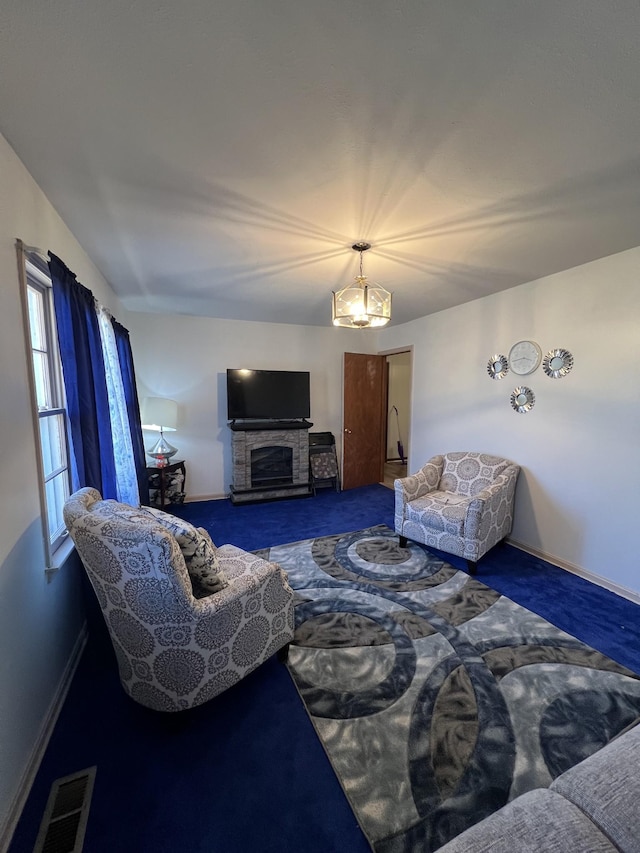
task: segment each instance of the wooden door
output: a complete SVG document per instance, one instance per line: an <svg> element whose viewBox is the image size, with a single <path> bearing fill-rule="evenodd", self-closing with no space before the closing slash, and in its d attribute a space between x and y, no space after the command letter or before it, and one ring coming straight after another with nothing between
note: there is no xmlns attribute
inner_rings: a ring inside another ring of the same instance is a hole
<svg viewBox="0 0 640 853"><path fill-rule="evenodd" d="M383 478L385 450L385 409L387 374L386 360L384 356L350 353L344 353L343 454L342 484L344 489L381 482Z"/></svg>

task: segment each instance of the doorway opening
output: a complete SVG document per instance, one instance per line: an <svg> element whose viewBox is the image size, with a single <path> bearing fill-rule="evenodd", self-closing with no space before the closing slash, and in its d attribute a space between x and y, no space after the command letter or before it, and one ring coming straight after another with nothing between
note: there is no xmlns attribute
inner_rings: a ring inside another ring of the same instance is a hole
<svg viewBox="0 0 640 853"><path fill-rule="evenodd" d="M395 479L407 476L407 464L409 449L409 431L411 408L411 384L412 352L408 350L399 352L390 353L385 356L387 367L387 399L384 476L383 483L393 489Z"/></svg>

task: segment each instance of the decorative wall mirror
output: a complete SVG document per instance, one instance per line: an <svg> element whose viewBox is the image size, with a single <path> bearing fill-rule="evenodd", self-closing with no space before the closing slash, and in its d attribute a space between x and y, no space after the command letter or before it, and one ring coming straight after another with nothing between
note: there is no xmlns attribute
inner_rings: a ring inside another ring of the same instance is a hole
<svg viewBox="0 0 640 853"><path fill-rule="evenodd" d="M512 408L519 413L527 413L532 409L535 403L535 396L532 390L525 386L520 386L515 388L511 394L510 401Z"/></svg>
<svg viewBox="0 0 640 853"><path fill-rule="evenodd" d="M556 348L549 351L545 356L543 362L543 369L547 376L554 378L561 378L566 375L573 368L573 357L571 353L565 349Z"/></svg>
<svg viewBox="0 0 640 853"><path fill-rule="evenodd" d="M490 377L495 380L502 379L505 377L509 369L507 357L501 354L494 354L490 359L487 366L487 371Z"/></svg>

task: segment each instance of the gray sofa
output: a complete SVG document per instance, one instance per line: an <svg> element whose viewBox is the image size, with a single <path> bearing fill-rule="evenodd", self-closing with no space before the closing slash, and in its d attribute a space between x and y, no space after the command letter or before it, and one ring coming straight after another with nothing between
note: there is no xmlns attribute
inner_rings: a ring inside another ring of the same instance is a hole
<svg viewBox="0 0 640 853"><path fill-rule="evenodd" d="M605 747L555 779L549 789L537 789L514 799L501 809L464 832L439 849L438 853L548 853L640 853L640 725L636 725L612 741Z"/></svg>

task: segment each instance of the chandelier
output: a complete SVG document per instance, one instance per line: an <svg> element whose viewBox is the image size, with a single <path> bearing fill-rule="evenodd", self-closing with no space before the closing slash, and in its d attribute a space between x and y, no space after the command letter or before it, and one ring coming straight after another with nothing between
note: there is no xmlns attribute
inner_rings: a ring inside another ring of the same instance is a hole
<svg viewBox="0 0 640 853"><path fill-rule="evenodd" d="M360 253L360 272L355 278L354 283L337 292L333 292L333 305L332 317L333 325L354 328L380 327L386 325L391 317L391 293L379 285L369 282L363 274L362 253L371 248L371 244L364 242L356 242L351 248Z"/></svg>

